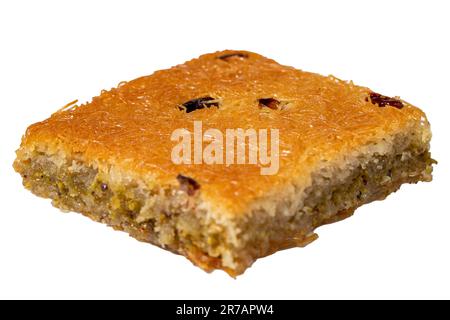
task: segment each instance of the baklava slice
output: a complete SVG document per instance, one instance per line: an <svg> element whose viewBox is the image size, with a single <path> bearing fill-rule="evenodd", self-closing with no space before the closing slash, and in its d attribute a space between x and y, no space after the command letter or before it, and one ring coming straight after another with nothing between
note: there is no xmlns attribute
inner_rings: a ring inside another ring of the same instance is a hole
<svg viewBox="0 0 450 320"><path fill-rule="evenodd" d="M432 160L429 149L431 135L428 121L421 110L402 100L385 96L347 81L298 70L251 52L229 50L205 55L172 68L127 82L101 94L88 103L70 105L58 111L46 120L29 126L23 138L13 168L22 175L24 186L38 196L52 199L53 205L64 210L74 211L128 233L133 237L185 256L195 264L207 271L221 269L233 276L241 274L257 259L282 249L306 245L318 237L313 231L319 226L350 216L356 208L366 203L384 198L404 184L431 180ZM243 133L245 137L233 136L228 132Z"/></svg>

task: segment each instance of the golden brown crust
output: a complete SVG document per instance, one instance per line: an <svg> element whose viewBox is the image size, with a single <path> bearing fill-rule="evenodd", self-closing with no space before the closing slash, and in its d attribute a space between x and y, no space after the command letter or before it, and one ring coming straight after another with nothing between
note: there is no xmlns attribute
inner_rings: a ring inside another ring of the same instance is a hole
<svg viewBox="0 0 450 320"><path fill-rule="evenodd" d="M205 55L167 70L158 71L149 76L139 78L104 92L89 103L59 111L46 120L29 127L22 143L22 148L48 148L76 155L88 164L94 162L101 166L113 165L126 171L149 177L148 183L178 184L176 177L181 174L194 178L200 184L203 199L228 213L243 213L252 201L274 190L292 182L292 176L299 181L307 178L319 160L333 159L338 155L403 130L408 126L418 126L424 115L419 109L406 103L403 109L387 106L381 107L368 99L371 90L331 77L327 77L294 69L254 53L241 51L241 55L233 56L234 51L228 50ZM175 165L170 158L173 145L169 139L173 129L184 128L192 129L193 120L202 120L204 128L216 128L224 131L228 128L276 128L280 130L280 169L277 175L261 177L259 168L255 165ZM212 97L221 102L219 108L206 108L189 113L180 111L179 106L190 100L206 96ZM287 106L281 109L259 107L262 98L273 98Z"/></svg>

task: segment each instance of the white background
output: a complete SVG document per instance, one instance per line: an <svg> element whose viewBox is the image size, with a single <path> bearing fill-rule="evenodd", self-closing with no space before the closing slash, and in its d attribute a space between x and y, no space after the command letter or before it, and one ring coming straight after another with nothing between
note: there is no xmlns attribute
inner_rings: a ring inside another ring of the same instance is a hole
<svg viewBox="0 0 450 320"><path fill-rule="evenodd" d="M450 298L450 211L448 206L450 170L449 165L449 56L450 9L448 1L311 1L302 5L299 1L113 1L0 1L0 116L1 126L0 181L2 202L0 215L0 298L234 298ZM236 281L220 271L208 274L193 266L184 258L143 243L74 213L62 213L51 206L49 201L35 197L22 187L19 175L13 172L14 153L27 126L44 119L61 106L77 98L83 102L120 82L180 63L204 53L228 48L255 51L285 64L355 82L387 95L398 95L426 111L433 129L432 153L439 162L435 169L433 182L405 186L385 201L373 203L360 208L351 219L317 229L321 238L304 249L291 249L260 260Z"/></svg>

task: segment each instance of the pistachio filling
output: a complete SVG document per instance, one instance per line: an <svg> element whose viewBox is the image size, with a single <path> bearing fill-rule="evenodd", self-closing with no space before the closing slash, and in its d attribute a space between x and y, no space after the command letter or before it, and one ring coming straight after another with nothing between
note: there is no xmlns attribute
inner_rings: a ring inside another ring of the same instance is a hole
<svg viewBox="0 0 450 320"><path fill-rule="evenodd" d="M25 186L37 195L52 199L55 207L80 212L93 219L107 224L116 229L125 231L139 240L153 243L176 252L198 251L205 257L222 260L221 266L231 265L238 260L241 267L251 265L256 258L269 254L282 248L305 244L316 227L334 220L339 213L353 209L365 203L383 198L397 189L402 183L430 180L433 161L429 152L411 145L408 149L398 153L383 155L372 155L353 169L344 180L337 180L317 172L312 177L312 185L305 190L302 205L293 211L287 202L279 201L276 216L265 214L264 210L254 212L240 221L239 243L235 245L229 240L224 227L206 219L206 212L198 209L199 199L185 190L161 186L157 189L150 190L135 182L117 186L111 183L106 175L94 168L73 160L56 161L44 153L35 153L32 161L25 161L20 164Z"/></svg>

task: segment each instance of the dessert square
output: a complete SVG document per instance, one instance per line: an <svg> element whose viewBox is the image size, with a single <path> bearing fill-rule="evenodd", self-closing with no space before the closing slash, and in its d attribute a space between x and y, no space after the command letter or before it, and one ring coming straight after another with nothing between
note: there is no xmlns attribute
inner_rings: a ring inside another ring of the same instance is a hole
<svg viewBox="0 0 450 320"><path fill-rule="evenodd" d="M232 276L240 275L259 258L283 249L305 245L318 238L314 231L318 226L349 217L356 208L366 203L384 198L404 184L431 180L432 164L429 148L431 136L429 123L420 109L398 98L391 98L331 76L324 76L281 65L272 60L252 52L227 50L204 55L180 65L121 84L81 105L71 104L53 114L49 119L30 126L23 137L14 165L15 170L21 174L24 186L38 196L51 199L54 206L65 210L76 211L92 219L128 233L138 240L148 242L184 256L206 271L222 269Z"/></svg>

